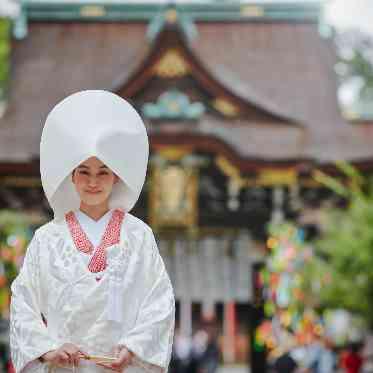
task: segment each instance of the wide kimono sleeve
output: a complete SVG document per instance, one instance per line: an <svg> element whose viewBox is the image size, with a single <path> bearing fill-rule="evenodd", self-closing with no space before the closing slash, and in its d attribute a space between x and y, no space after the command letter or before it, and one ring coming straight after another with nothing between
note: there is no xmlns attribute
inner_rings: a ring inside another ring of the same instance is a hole
<svg viewBox="0 0 373 373"><path fill-rule="evenodd" d="M139 274L142 278L137 279L142 282L145 289L134 327L130 330L125 332L120 341L120 344L126 347L135 354L134 360L134 364L142 366L145 370L155 373L163 372L167 371L171 356L174 330L175 316L175 300L172 286L163 261L159 253L154 237L153 233L149 227L146 233L142 247L143 265Z"/></svg>
<svg viewBox="0 0 373 373"><path fill-rule="evenodd" d="M40 243L36 233L27 249L23 265L17 277L13 282L11 287L12 293L10 309L10 343L12 360L16 373L21 372L26 366L29 367L38 363L37 358L47 352L56 348L55 344L48 334L48 330L42 319L41 304L41 282L40 275L41 271L40 264Z"/></svg>

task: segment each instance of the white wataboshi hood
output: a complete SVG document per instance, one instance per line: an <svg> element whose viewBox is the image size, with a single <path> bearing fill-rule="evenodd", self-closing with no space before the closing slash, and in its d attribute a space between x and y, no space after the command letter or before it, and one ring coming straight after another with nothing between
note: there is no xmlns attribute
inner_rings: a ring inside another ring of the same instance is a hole
<svg viewBox="0 0 373 373"><path fill-rule="evenodd" d="M42 184L47 198L54 212L55 218L61 218L69 211L78 209L80 205L80 199L71 178L72 171L81 163L90 157L94 156L98 158L120 178L120 182L115 184L110 199L110 208L122 208L126 212L130 211L138 199L145 180L149 150L148 138L144 124L139 115L129 103L120 97L110 92L99 90L90 90L76 93L69 96L56 105L48 115L41 137L40 150L40 168Z"/></svg>

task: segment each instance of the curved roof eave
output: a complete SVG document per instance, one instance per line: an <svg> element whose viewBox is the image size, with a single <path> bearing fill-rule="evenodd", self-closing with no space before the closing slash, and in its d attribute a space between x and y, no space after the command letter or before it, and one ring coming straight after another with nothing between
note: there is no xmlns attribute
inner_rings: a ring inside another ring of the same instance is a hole
<svg viewBox="0 0 373 373"><path fill-rule="evenodd" d="M225 68L220 66L224 71L217 73L210 68L199 58L198 53L195 49L189 46L178 27L174 27L172 31L180 41L180 48L184 50L185 54L190 61L191 65L209 80L214 86L218 87L225 92L226 96L231 97L240 103L240 106L250 105L255 107L269 115L276 117L281 121L294 125L303 127L307 127L303 120L291 116L266 97L262 97L253 91L249 91L247 86L243 87L239 79L234 75L233 71L229 71ZM163 32L170 32L170 30L163 30L153 42L151 46L145 46L143 50L143 54L137 68L133 64L132 72L116 80L111 86L111 90L115 92L125 92L129 91L130 97L133 93L133 89L128 88L134 86L137 79L142 81L141 87L144 85L144 74L140 74L152 63L150 61L155 54L159 59L159 47L160 41ZM202 80L197 76L193 76L198 81ZM229 76L228 80L223 78Z"/></svg>

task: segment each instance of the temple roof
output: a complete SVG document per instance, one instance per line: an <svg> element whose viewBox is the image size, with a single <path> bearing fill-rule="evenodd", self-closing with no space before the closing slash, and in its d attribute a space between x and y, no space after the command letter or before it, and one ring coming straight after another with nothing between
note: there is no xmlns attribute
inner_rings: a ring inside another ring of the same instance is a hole
<svg viewBox="0 0 373 373"><path fill-rule="evenodd" d="M247 115L231 119L207 111L194 126L178 126L175 122L172 140L177 142L177 137L195 139L208 138L226 143L243 163L250 160L278 162L309 160L314 162L329 163L337 159L368 160L373 158L372 137L366 137L360 127L349 124L341 116L337 102L334 64L336 60L331 40L320 38L317 22L287 22L268 19L264 21L194 21L196 32L193 38L181 37L177 47L187 62L194 66L190 75L211 96L221 94L243 107L256 107L258 112L267 114L266 119L256 121ZM12 75L8 110L0 121L0 160L22 162L38 157L40 136L44 119L51 108L67 94L84 89L107 89L126 94L136 104L136 92L130 93L129 84L140 86L139 79L149 74L149 65L157 63L162 56L158 44L164 33L160 32L153 41L148 38L148 21L127 22L67 22L30 20L27 39L14 42L13 49ZM162 128L148 119L149 132L159 140L162 135ZM168 36L181 31L177 28L167 30ZM162 40L162 47L166 53L167 47ZM170 134L164 133L166 139Z"/></svg>

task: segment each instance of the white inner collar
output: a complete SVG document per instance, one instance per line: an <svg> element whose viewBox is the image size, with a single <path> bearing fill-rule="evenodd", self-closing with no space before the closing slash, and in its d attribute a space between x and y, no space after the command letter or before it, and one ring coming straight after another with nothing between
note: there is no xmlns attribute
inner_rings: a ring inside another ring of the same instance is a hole
<svg viewBox="0 0 373 373"><path fill-rule="evenodd" d="M98 220L96 221L80 210L75 211L75 215L80 225L90 241L95 248L100 244L102 237L111 218L113 210L110 210L105 214Z"/></svg>

